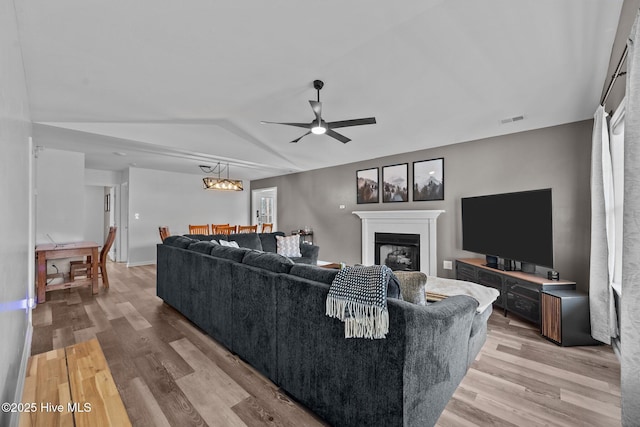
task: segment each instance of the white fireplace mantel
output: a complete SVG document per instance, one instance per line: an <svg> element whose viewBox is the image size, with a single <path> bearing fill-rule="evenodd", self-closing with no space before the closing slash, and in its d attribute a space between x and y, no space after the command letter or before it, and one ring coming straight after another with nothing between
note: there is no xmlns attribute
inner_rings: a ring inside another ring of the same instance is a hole
<svg viewBox="0 0 640 427"><path fill-rule="evenodd" d="M362 226L362 265L373 265L375 261L375 233L404 233L420 235L420 270L428 275L437 276L437 259L436 255L437 235L437 226L436 221L438 217L445 210L399 210L397 211L357 211L351 212L361 218Z"/></svg>

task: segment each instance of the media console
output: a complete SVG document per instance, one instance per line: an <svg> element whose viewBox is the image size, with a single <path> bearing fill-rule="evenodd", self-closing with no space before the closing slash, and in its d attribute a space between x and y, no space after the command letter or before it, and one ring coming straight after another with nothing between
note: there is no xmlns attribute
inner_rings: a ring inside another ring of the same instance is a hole
<svg viewBox="0 0 640 427"><path fill-rule="evenodd" d="M576 282L564 280L550 280L542 276L518 271L504 271L485 266L486 260L481 258L456 259L456 278L477 283L497 289L501 293L493 305L503 309L505 317L508 312L512 312L523 318L540 326L542 322L541 307L541 295L543 291L572 290L576 289Z"/></svg>

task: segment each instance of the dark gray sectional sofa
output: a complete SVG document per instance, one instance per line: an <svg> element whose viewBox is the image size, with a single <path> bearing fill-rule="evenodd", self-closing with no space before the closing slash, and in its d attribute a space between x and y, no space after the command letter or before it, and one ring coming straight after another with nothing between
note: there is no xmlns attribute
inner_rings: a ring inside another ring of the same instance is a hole
<svg viewBox="0 0 640 427"><path fill-rule="evenodd" d="M240 247L259 250L276 253L277 249L276 236L286 236L283 232L278 231L271 233L243 233L227 235L215 235L187 234L183 236L196 240L205 241L217 240L236 241ZM319 252L319 247L308 243L300 242L301 257L292 257L291 259L296 263L302 263L316 265Z"/></svg>
<svg viewBox="0 0 640 427"><path fill-rule="evenodd" d="M344 339L344 324L325 315L325 302L329 286L338 271L310 265L296 264L276 253L264 253L245 248L223 248L207 242L173 236L157 247L157 293L159 297L266 376L333 426L433 426L479 350L478 344L486 338L486 315L476 315L477 302L468 296L455 296L425 307L388 297L389 332L385 340Z"/></svg>

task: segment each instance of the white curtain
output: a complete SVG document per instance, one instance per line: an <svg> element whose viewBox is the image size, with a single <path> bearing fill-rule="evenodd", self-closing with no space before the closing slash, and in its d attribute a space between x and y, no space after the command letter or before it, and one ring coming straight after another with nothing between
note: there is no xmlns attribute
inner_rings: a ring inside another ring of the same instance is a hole
<svg viewBox="0 0 640 427"><path fill-rule="evenodd" d="M591 333L593 338L607 344L611 344L611 339L618 336L616 314L612 283L615 263L615 219L613 177L609 135L605 111L603 106L599 106L594 116L594 125L592 141L591 198L591 242L589 294L591 322Z"/></svg>
<svg viewBox="0 0 640 427"><path fill-rule="evenodd" d="M640 422L640 52L635 51L640 35L640 12L638 12L630 34L628 43L624 153L624 198L623 229L622 288L620 321L621 363L622 418L622 426L638 426Z"/></svg>

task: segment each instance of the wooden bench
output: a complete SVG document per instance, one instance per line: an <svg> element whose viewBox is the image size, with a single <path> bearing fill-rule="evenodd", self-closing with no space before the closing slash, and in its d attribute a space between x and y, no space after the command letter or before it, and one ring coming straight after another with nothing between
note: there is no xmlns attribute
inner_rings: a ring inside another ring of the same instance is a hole
<svg viewBox="0 0 640 427"><path fill-rule="evenodd" d="M22 401L24 408L29 408L28 412L22 411L19 425L23 427L38 426L132 426L114 381L97 338L77 344L29 357Z"/></svg>

